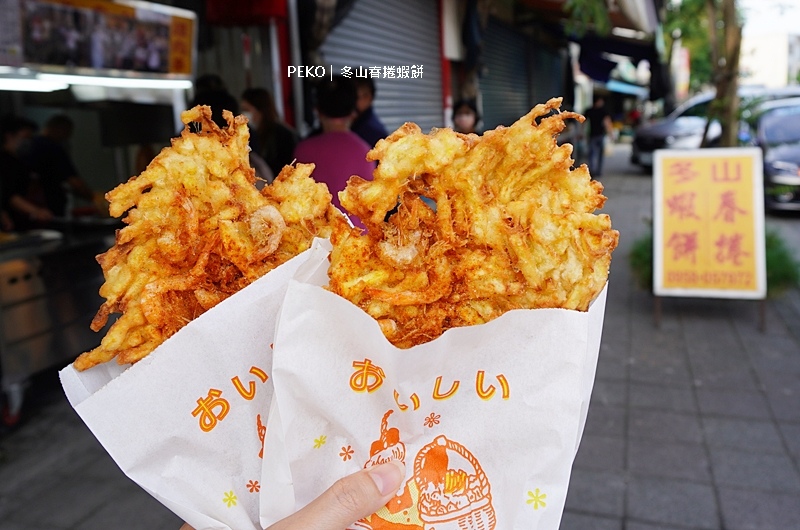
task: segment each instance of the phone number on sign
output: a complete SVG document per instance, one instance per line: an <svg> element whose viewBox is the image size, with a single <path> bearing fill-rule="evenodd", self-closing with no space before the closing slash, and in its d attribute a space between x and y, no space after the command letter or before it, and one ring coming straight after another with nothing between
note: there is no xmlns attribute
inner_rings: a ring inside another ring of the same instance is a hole
<svg viewBox="0 0 800 530"><path fill-rule="evenodd" d="M734 272L708 271L700 273L693 271L671 271L666 273L666 281L668 284L695 285L712 285L722 287L746 287L754 285L753 273L746 271Z"/></svg>

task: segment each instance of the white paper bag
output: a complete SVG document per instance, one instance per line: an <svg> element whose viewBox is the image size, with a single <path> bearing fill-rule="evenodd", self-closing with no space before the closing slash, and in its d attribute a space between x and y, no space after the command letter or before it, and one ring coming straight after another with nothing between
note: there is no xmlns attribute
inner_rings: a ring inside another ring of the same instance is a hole
<svg viewBox="0 0 800 530"><path fill-rule="evenodd" d="M192 321L143 360L124 370L112 362L79 373L70 365L61 372L62 385L73 407L125 474L196 529L254 530L258 527L263 441L273 390L271 376L272 350L275 320L289 280L311 250L277 268Z"/></svg>
<svg viewBox="0 0 800 530"><path fill-rule="evenodd" d="M319 286L326 283L327 254L319 247L304 265L303 273L290 283L276 329L273 363L275 394L265 445L266 453L282 457L264 460L264 478L270 482L271 493L262 495L262 525L269 525L310 502L339 478L394 457L404 460L407 471L405 486L385 509L353 528L429 529L558 529L565 501L571 468L584 425L596 367L605 303L605 289L586 313L557 309L512 311L484 325L452 329L434 341L406 350L397 349L384 338L377 323L358 307Z"/></svg>

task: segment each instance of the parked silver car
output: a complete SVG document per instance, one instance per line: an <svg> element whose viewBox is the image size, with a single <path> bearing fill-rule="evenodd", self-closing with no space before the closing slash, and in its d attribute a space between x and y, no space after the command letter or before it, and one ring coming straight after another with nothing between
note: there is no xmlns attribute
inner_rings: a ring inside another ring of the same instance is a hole
<svg viewBox="0 0 800 530"><path fill-rule="evenodd" d="M765 102L758 107L749 123L753 143L762 149L764 166L764 187L765 205L768 210L783 210L800 211L800 97Z"/></svg>
<svg viewBox="0 0 800 530"><path fill-rule="evenodd" d="M706 125L709 105L714 98L714 92L706 92L689 99L666 117L640 125L634 132L633 144L631 154L631 162L645 167L652 167L654 151L658 149L684 149L700 147ZM742 107L748 107L755 101L764 101L796 97L800 97L800 85L782 88L740 87L739 91ZM707 135L710 145L714 145L721 137L721 125L715 120L709 125Z"/></svg>

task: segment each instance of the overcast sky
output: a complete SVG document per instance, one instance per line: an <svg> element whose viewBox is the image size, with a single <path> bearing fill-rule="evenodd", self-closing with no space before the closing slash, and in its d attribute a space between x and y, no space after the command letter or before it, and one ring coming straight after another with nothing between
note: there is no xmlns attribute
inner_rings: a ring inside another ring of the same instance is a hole
<svg viewBox="0 0 800 530"><path fill-rule="evenodd" d="M777 32L800 33L800 0L739 0L738 4L743 10L745 14L745 21L744 32L750 34L773 33Z"/></svg>

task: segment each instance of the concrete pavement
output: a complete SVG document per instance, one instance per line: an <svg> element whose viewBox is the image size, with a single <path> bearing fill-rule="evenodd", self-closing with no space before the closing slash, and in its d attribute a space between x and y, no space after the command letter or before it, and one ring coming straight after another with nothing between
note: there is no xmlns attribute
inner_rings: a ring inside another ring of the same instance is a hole
<svg viewBox="0 0 800 530"><path fill-rule="evenodd" d="M627 147L619 145L602 178L609 200L605 208L622 237L612 265L605 326L596 383L585 433L574 467L562 530L760 530L800 528L800 292L795 290L767 303L767 333L759 333L757 302L680 299L665 299L661 328L654 328L651 295L635 288L626 258L634 239L646 231L651 207L651 179L627 165ZM28 394L28 419L17 430L0 434L0 530L76 529L177 530L182 522L122 475L67 403L52 372L36 379ZM769 224L778 227L800 256L800 217L769 218Z"/></svg>
<svg viewBox="0 0 800 530"><path fill-rule="evenodd" d="M758 331L758 302L665 298L661 328L654 327L652 296L636 288L626 260L633 241L648 230L645 220L651 217L651 178L626 164L626 146L620 146L602 180L609 198L605 210L621 233L620 244L613 258L605 325L596 382L585 433L574 467L562 529L633 530L758 530L800 528L800 292L794 290L766 305L767 333ZM800 217L769 217L767 222L782 233L800 259Z"/></svg>

